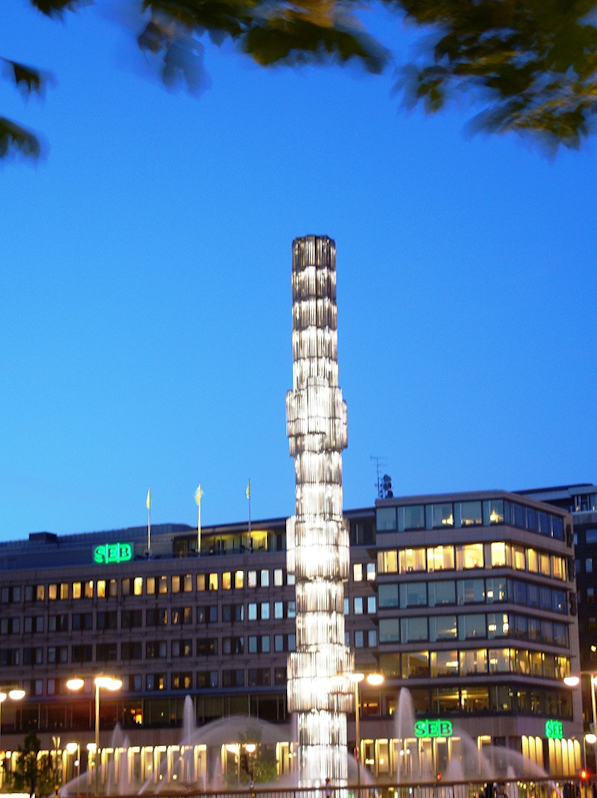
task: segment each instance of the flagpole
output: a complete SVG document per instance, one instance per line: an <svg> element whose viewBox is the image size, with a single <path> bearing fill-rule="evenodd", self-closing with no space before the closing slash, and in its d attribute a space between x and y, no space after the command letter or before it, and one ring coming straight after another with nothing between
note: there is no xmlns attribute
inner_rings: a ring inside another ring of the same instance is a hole
<svg viewBox="0 0 597 798"><path fill-rule="evenodd" d="M198 508L197 538L197 556L201 555L200 554L201 548L201 498L203 494L201 487L201 483L199 483L198 487L195 493L195 500L197 504Z"/></svg>
<svg viewBox="0 0 597 798"><path fill-rule="evenodd" d="M148 529L147 546L149 552L151 548L151 492L151 488L149 487L146 500L146 504L148 513Z"/></svg>
<svg viewBox="0 0 597 798"><path fill-rule="evenodd" d="M249 550L253 549L252 548L251 535L251 502L250 477L248 480L246 491L246 495L248 502L248 528L249 546Z"/></svg>

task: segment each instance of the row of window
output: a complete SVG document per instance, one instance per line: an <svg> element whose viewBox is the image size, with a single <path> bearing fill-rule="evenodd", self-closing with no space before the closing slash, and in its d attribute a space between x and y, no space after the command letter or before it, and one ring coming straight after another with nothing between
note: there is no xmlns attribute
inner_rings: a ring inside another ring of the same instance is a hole
<svg viewBox="0 0 597 798"><path fill-rule="evenodd" d="M572 576L573 562L564 557L515 544L499 541L498 542L476 543L461 545L443 545L431 547L392 549L377 552L377 569L379 574L393 573L432 572L443 570L463 570L485 568L507 567L566 581Z"/></svg>
<svg viewBox="0 0 597 798"><path fill-rule="evenodd" d="M231 687L286 686L286 667L271 668L232 669L176 672L169 674L162 673L132 674L123 676L123 692L130 693L176 690L210 689ZM28 696L38 696L75 695L65 686L68 679L49 678L24 680L22 685ZM92 690L91 680L85 679L84 693L91 696Z"/></svg>
<svg viewBox="0 0 597 798"><path fill-rule="evenodd" d="M479 684L475 685L426 688L414 688L410 690L416 716L488 712L530 714L562 718L572 718L572 702L570 692L536 687ZM286 668L276 668L272 670L265 668L249 668L218 671L180 672L168 675L164 673L146 674L132 674L124 677L124 690L129 693L149 693L159 691L213 690L219 688L273 686L285 687L286 683ZM64 679L24 680L23 687L30 696L46 696L65 695L69 693ZM379 702L379 696L370 697L363 694L361 709L363 715L373 716L388 711L395 712L395 699ZM139 709L137 722L142 723L143 715Z"/></svg>
<svg viewBox="0 0 597 798"><path fill-rule="evenodd" d="M486 578L421 582L415 581L396 583L383 583L379 585L378 592L379 608L404 608L430 606L460 605L484 603L491 604L509 602L524 606L533 607L564 614L568 613L568 592L562 589L555 589L508 578L503 576Z"/></svg>
<svg viewBox="0 0 597 798"><path fill-rule="evenodd" d="M563 519L559 516L508 501L494 500L481 500L387 507L379 507L376 511L376 520L377 532L470 527L506 524L529 530L559 540L564 540Z"/></svg>
<svg viewBox="0 0 597 798"><path fill-rule="evenodd" d="M47 616L27 616L21 621L20 617L8 617L0 618L0 635L20 634L22 627L24 634L49 632L96 631L150 627L217 623L220 615L218 605L207 605L166 608L150 608L145 610L99 611L95 612L95 628L93 612L51 614ZM267 602L251 602L246 605L246 616L248 621L293 618L296 614L294 601L278 601L273 603ZM228 623L245 620L245 604L228 604L221 607L221 622ZM117 625L120 614L120 627Z"/></svg>
<svg viewBox="0 0 597 798"><path fill-rule="evenodd" d="M449 615L379 619L379 644L400 642L404 644L422 641L437 642L451 640L495 639L509 637L565 647L569 645L568 625L511 613L477 613L459 615L453 614Z"/></svg>
<svg viewBox="0 0 597 798"><path fill-rule="evenodd" d="M403 679L448 676L458 677L479 674L511 673L528 676L536 676L555 679L561 681L570 674L570 657L514 648L481 648L466 650L428 651L386 653L380 654L380 670L387 677L398 677Z"/></svg>
<svg viewBox="0 0 597 798"><path fill-rule="evenodd" d="M501 685L480 685L463 687L442 687L431 689L414 689L410 690L416 715L423 716L430 714L445 715L465 713L510 713L572 719L572 699L569 691ZM367 714L364 707L363 714Z"/></svg>
<svg viewBox="0 0 597 798"><path fill-rule="evenodd" d="M196 656L217 656L219 651L224 655L253 654L294 651L296 647L296 634L287 634L217 637L168 641L164 640L136 641L128 641L120 643L120 661L160 659L187 657L193 656L193 649ZM0 648L0 666L14 666L25 665L103 662L119 661L118 650L119 643L107 643L62 645L26 647L22 649L18 648Z"/></svg>
<svg viewBox="0 0 597 798"><path fill-rule="evenodd" d="M225 571L197 574L126 577L120 580L115 579L104 579L29 585L25 585L23 591L20 585L4 586L0 589L0 603L20 603L23 597L25 602L118 597L120 581L120 596L188 593L196 591L241 589L245 587L250 588L290 585L294 584L294 574L287 574L283 568L276 568L270 573L270 569Z"/></svg>

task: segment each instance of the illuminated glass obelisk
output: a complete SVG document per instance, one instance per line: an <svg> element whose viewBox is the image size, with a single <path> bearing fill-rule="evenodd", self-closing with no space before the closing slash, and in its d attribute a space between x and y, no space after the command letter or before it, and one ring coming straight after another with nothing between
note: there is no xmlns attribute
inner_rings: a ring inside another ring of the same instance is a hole
<svg viewBox="0 0 597 798"><path fill-rule="evenodd" d="M296 714L298 741L297 763L300 786L317 786L328 777L334 785L347 783L346 716L352 705L352 690L349 682L337 676L353 671L353 658L344 641L343 582L349 575L349 532L342 518L342 451L347 445L347 408L338 385L335 243L327 237L307 236L294 240L292 250L293 333L293 390L287 394L287 430L291 456L295 457L296 515L287 523L287 569L296 579L296 652L290 654L288 662L288 709Z"/></svg>

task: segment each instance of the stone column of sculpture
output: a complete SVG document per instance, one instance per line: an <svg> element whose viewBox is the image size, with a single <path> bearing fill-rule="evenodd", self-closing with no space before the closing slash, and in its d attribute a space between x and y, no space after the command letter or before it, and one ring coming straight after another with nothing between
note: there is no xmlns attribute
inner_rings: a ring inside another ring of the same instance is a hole
<svg viewBox="0 0 597 798"><path fill-rule="evenodd" d="M296 652L290 654L288 662L288 702L290 711L296 713L298 742L297 762L300 786L316 786L329 778L333 784L345 784L347 776L346 713L351 709L352 691L346 680L337 677L353 670L353 657L345 643L343 605L343 581L349 576L349 546L348 531L342 516L342 451L347 445L346 403L338 386L335 243L327 237L308 236L294 240L292 249L293 389L287 396L287 431L291 455L295 458L296 514L287 524L287 571L296 575Z"/></svg>

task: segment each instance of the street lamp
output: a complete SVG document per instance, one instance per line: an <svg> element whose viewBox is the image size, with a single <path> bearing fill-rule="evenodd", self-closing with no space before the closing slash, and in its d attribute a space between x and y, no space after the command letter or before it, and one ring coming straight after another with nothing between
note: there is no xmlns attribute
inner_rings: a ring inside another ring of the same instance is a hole
<svg viewBox="0 0 597 798"><path fill-rule="evenodd" d="M26 694L25 690L19 688L11 687L0 687L0 739L1 737L1 715L2 703L8 698L15 701L22 700Z"/></svg>
<svg viewBox="0 0 597 798"><path fill-rule="evenodd" d="M95 690L95 753L94 757L95 763L95 793L99 794L99 761L100 751L99 742L100 720L100 689L106 689L113 692L121 688L123 683L121 679L107 675L99 675L94 678ZM84 680L78 677L67 680L66 685L68 689L76 691L81 689L84 685Z"/></svg>
<svg viewBox="0 0 597 798"><path fill-rule="evenodd" d="M355 756L357 763L357 784L360 788L360 770L361 748L360 723L360 696L359 683L365 681L372 686L376 686L381 685L384 681L384 676L379 673L375 673L365 674L361 672L353 672L339 675L339 679L347 678L354 684L355 710Z"/></svg>
<svg viewBox="0 0 597 798"><path fill-rule="evenodd" d="M590 677L592 714L593 720L593 740L595 763L595 767L597 767L597 712L595 692L595 685L597 681L597 672L591 671L580 671L579 675L568 676L564 678L564 682L567 686L574 687L579 686L581 681L580 676L587 675Z"/></svg>

